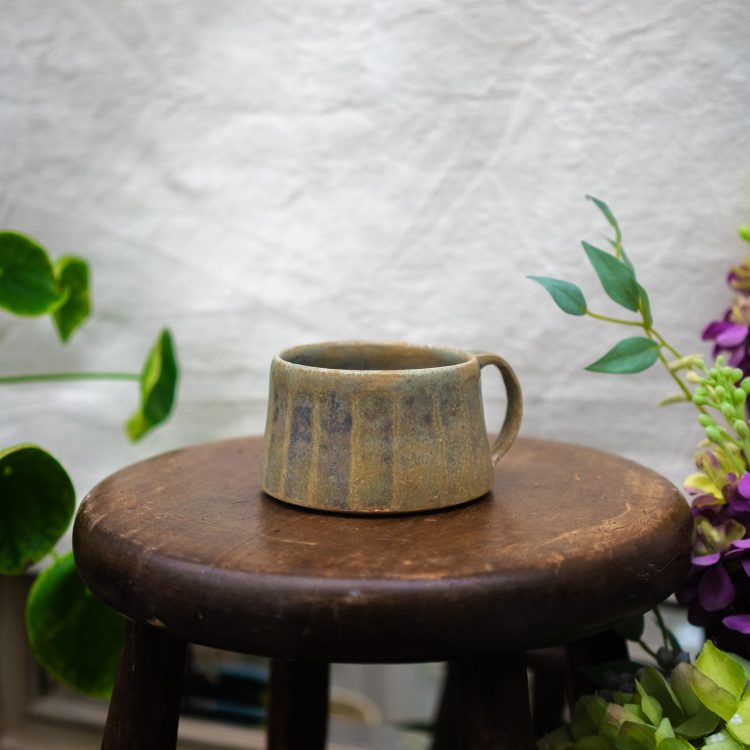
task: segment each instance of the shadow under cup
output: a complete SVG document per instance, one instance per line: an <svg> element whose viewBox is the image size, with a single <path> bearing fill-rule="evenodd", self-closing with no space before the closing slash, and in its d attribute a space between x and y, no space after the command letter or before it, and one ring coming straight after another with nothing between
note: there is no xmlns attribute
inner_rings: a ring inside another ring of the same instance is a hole
<svg viewBox="0 0 750 750"><path fill-rule="evenodd" d="M314 509L353 513L398 513L442 508L475 499L491 490L493 465L481 401L480 370L485 363L500 366L509 396L508 414L502 432L508 449L520 425L520 387L508 364L494 355L480 355L449 348L420 346L403 343L334 342L294 347L278 354L272 361L262 484L266 493L286 502Z"/></svg>

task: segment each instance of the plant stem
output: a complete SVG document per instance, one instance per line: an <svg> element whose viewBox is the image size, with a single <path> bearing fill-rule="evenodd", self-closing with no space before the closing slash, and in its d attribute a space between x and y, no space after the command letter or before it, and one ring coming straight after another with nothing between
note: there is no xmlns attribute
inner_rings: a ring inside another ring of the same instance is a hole
<svg viewBox="0 0 750 750"><path fill-rule="evenodd" d="M646 330L650 330L662 346L663 346L677 359L683 359L682 355L673 347L669 344L666 341L654 328L649 328Z"/></svg>
<svg viewBox="0 0 750 750"><path fill-rule="evenodd" d="M658 659L657 655L645 642L641 637L637 642L640 647L649 655L656 660Z"/></svg>
<svg viewBox="0 0 750 750"><path fill-rule="evenodd" d="M586 313L591 318L621 325L642 328L646 336L651 339L655 339L661 347L665 348L677 359L683 358L679 351L669 344L659 332L647 324L641 310L642 321L629 321L602 315L587 310ZM659 358L665 367L670 376L676 383L689 402L693 404L692 393L679 376L669 368L669 364L665 356L660 351ZM702 413L707 413L703 407L696 404L696 408Z"/></svg>
<svg viewBox="0 0 750 750"><path fill-rule="evenodd" d="M669 646L678 651L683 651L681 645L672 631L668 628L657 605L653 610L655 616L663 637L665 646Z"/></svg>
<svg viewBox="0 0 750 750"><path fill-rule="evenodd" d="M132 373L102 372L71 372L67 373L56 373L30 374L11 376L0 376L0 385L5 384L17 384L37 382L47 382L81 380L135 381L140 380L140 375Z"/></svg>
<svg viewBox="0 0 750 750"><path fill-rule="evenodd" d="M660 351L659 358L664 365L669 374L690 402L692 402L692 394L676 373L670 369L666 358ZM704 411L703 408L698 406L699 411Z"/></svg>
<svg viewBox="0 0 750 750"><path fill-rule="evenodd" d="M640 321L628 321L598 314L592 312L586 309L586 315L595 319L617 324L645 328L644 323Z"/></svg>

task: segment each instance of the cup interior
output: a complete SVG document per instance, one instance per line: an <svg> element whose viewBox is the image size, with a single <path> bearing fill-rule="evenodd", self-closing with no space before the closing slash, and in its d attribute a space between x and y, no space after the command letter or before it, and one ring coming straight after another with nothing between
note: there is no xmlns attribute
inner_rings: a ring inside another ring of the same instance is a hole
<svg viewBox="0 0 750 750"><path fill-rule="evenodd" d="M427 369L459 365L469 361L467 355L457 350L417 346L409 344L393 343L343 342L316 344L302 346L282 352L279 356L285 362L309 367L355 371L383 371Z"/></svg>

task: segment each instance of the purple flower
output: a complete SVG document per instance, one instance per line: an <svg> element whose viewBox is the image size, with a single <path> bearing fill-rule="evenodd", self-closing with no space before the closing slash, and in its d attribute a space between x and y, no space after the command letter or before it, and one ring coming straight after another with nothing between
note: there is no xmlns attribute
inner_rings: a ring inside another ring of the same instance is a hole
<svg viewBox="0 0 750 750"><path fill-rule="evenodd" d="M745 635L750 635L750 615L732 615L723 618L722 623L728 628L739 632Z"/></svg>
<svg viewBox="0 0 750 750"><path fill-rule="evenodd" d="M733 474L730 480L723 489L723 494L727 501L728 506L727 515L738 520L747 526L750 519L750 472L745 472L738 481Z"/></svg>
<svg viewBox="0 0 750 750"><path fill-rule="evenodd" d="M750 326L733 322L731 318L731 310L728 310L723 320L719 321L713 321L706 326L702 333L703 340L714 340L714 346L712 354L715 359L721 354L726 354L728 358L728 365L734 367L739 367L746 376L750 371L750 355L748 351L748 335L750 331Z"/></svg>
<svg viewBox="0 0 750 750"><path fill-rule="evenodd" d="M734 602L736 593L735 585L726 566L734 560L739 561L739 566L746 576L750 577L750 559L744 557L750 550L750 538L732 541L726 550L714 552L692 558L692 570L687 580L682 584L677 593L678 600L682 603L696 603L705 612L717 612L727 608Z"/></svg>

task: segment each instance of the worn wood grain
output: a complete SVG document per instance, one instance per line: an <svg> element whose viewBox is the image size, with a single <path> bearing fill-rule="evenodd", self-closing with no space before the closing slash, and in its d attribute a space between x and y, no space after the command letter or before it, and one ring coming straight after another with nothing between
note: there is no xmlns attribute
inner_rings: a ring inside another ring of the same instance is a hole
<svg viewBox="0 0 750 750"><path fill-rule="evenodd" d="M176 744L186 644L165 632L131 621L127 626L124 645L101 746L102 750L174 750Z"/></svg>
<svg viewBox="0 0 750 750"><path fill-rule="evenodd" d="M276 501L260 491L262 438L241 438L175 451L131 466L106 479L88 495L77 516L74 533L77 564L86 583L104 601L135 620L166 628L180 639L261 655L329 661L399 662L459 659L506 650L510 652L566 642L602 629L619 617L644 611L669 595L688 568L691 517L677 489L653 472L623 459L592 449L535 439L520 439L497 467L492 493L463 506L444 511L395 517L359 517L308 511Z"/></svg>

